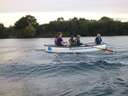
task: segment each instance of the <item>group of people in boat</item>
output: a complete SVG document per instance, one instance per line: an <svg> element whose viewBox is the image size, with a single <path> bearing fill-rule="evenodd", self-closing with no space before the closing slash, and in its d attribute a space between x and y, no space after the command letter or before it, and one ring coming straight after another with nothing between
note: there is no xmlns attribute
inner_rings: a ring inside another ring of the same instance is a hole
<svg viewBox="0 0 128 96"><path fill-rule="evenodd" d="M55 45L58 46L68 46L66 45L70 46L74 46L72 47L76 46L80 46L85 44L81 43L80 39L80 35L75 35L77 36L71 35L71 37L69 39L69 44L68 42L64 42L62 36L64 35L60 32L59 32L56 37L55 40ZM96 45L100 45L102 41L101 35L98 33L95 39L95 43Z"/></svg>
<svg viewBox="0 0 128 96"><path fill-rule="evenodd" d="M83 45L80 41L80 35L72 36L74 35L72 35L69 40L69 45L72 46L78 46Z"/></svg>

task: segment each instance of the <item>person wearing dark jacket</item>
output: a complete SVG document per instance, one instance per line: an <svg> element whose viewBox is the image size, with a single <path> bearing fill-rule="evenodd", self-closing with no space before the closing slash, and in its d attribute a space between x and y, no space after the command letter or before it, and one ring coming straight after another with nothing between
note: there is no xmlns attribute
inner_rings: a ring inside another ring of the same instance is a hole
<svg viewBox="0 0 128 96"><path fill-rule="evenodd" d="M101 34L98 33L95 39L95 43L98 45L100 45L102 42Z"/></svg>
<svg viewBox="0 0 128 96"><path fill-rule="evenodd" d="M75 40L76 44L76 46L80 46L83 45L80 41L80 35L77 35Z"/></svg>

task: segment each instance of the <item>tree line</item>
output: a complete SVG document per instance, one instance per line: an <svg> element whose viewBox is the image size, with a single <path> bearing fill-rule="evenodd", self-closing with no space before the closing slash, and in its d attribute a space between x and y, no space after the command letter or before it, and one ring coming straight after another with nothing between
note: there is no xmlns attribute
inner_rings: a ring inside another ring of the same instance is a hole
<svg viewBox="0 0 128 96"><path fill-rule="evenodd" d="M68 20L63 20L65 19L61 17L54 21L49 22L48 24L44 24L40 25L35 17L30 15L26 15L15 22L14 26L6 27L5 28L4 24L0 24L0 38L28 38L45 37L55 37L58 32L63 32L64 36L67 36L74 35L78 34L82 36L94 36L98 33L102 34L104 36L111 36L124 35L128 35L128 22L123 22L116 20L111 19L113 18L107 17L102 17L101 19L97 20L90 20L83 18L77 18L75 17Z"/></svg>

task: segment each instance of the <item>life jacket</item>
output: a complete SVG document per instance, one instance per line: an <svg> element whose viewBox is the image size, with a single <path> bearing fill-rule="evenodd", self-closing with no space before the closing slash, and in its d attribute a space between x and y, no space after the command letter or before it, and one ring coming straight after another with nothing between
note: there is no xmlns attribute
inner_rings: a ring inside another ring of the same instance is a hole
<svg viewBox="0 0 128 96"><path fill-rule="evenodd" d="M102 40L101 37L97 36L99 37L96 37L95 42L97 44L101 44Z"/></svg>
<svg viewBox="0 0 128 96"><path fill-rule="evenodd" d="M76 46L80 46L81 44L79 39L76 39Z"/></svg>

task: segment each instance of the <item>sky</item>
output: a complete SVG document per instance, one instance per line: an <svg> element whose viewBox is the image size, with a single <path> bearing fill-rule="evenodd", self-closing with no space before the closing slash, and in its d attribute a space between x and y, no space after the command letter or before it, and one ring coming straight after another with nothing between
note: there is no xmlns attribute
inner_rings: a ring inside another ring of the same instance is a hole
<svg viewBox="0 0 128 96"><path fill-rule="evenodd" d="M14 24L17 20L23 16L30 14L31 15L35 16L40 24L47 23L50 21L57 19L59 17L64 17L66 20L70 18L77 17L83 17L89 19L98 19L102 17L103 16L108 16L113 18L116 19L124 21L128 21L128 0L0 0L0 23L4 23L5 26L9 26Z"/></svg>

